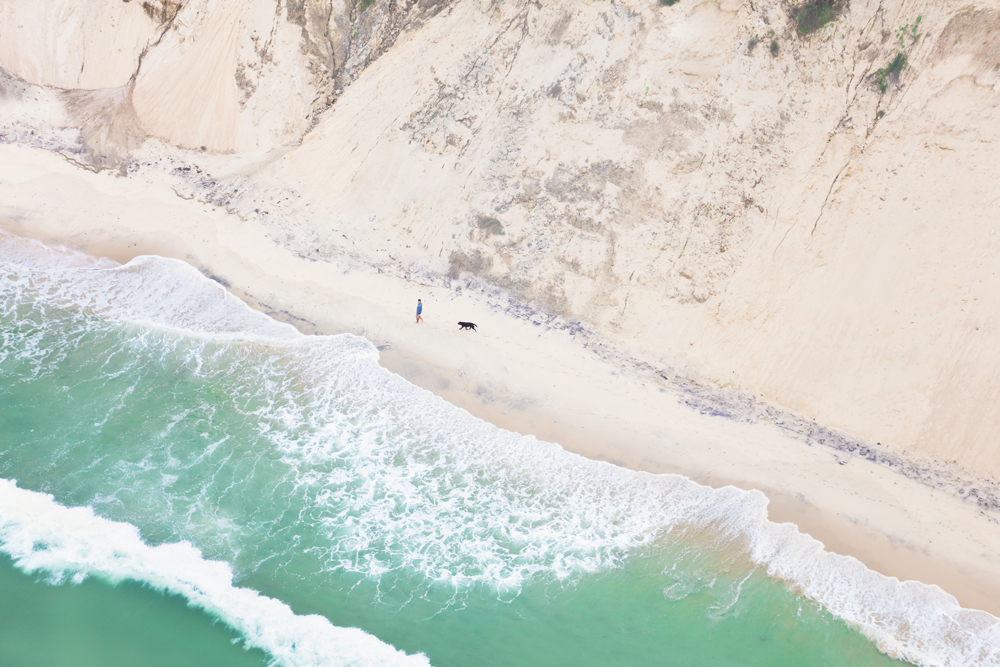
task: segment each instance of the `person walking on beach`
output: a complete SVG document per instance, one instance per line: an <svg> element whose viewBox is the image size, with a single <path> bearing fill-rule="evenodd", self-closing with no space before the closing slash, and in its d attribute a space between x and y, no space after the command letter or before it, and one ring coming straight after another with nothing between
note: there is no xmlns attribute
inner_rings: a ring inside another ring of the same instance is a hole
<svg viewBox="0 0 1000 667"><path fill-rule="evenodd" d="M423 322L422 313L422 302L420 298L418 300L416 311L416 323L420 323Z"/></svg>

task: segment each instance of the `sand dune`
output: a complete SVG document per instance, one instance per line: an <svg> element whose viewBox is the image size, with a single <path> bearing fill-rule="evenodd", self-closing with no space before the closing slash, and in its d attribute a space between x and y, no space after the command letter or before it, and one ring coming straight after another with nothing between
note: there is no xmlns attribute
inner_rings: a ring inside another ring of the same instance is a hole
<svg viewBox="0 0 1000 667"><path fill-rule="evenodd" d="M207 0L201 3L189 3L183 8L164 38L165 43L150 53L138 74L134 94L135 110L149 133L186 148L204 147L214 151L232 150L236 136L237 88L234 78L238 29L248 0Z"/></svg>
<svg viewBox="0 0 1000 667"><path fill-rule="evenodd" d="M65 88L97 89L118 87L128 82L136 68L141 53L159 34L156 11L145 11L141 2L77 2L73 0L9 0L0 5L0 64L18 76L37 83ZM158 11L162 9L160 1L144 3Z"/></svg>

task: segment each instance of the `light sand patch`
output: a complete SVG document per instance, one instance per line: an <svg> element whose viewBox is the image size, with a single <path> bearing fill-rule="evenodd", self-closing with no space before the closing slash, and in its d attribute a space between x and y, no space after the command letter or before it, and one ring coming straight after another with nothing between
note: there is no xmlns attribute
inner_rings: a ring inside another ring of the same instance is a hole
<svg viewBox="0 0 1000 667"><path fill-rule="evenodd" d="M235 76L236 49L241 17L249 0L205 0L186 4L160 44L146 58L137 78L133 98L135 109L147 132L181 146L219 151L233 150L235 144L238 106Z"/></svg>
<svg viewBox="0 0 1000 667"><path fill-rule="evenodd" d="M0 65L29 82L65 88L99 89L124 86L134 74L143 50L159 35L160 15L144 10L143 3L160 10L168 2L122 2L118 0L103 0L82 3L75 0L7 0L0 5Z"/></svg>

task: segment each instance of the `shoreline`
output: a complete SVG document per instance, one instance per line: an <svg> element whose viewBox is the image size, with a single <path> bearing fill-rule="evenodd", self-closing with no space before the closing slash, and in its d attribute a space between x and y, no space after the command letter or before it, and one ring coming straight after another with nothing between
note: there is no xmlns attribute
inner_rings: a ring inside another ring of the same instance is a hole
<svg viewBox="0 0 1000 667"><path fill-rule="evenodd" d="M965 606L1000 615L1000 526L996 517L961 499L858 456L846 456L790 438L770 423L740 423L724 417L703 415L680 402L676 393L649 378L624 371L617 363L579 345L572 333L509 317L476 294L416 283L360 267L343 256L318 261L289 252L267 237L267 230L202 202L182 199L167 187L78 170L57 156L7 145L0 147L0 198L0 229L122 262L146 253L186 260L257 309L297 326L304 333L357 333L381 347L380 364L405 379L502 428L557 443L569 451L637 470L682 474L702 484L760 489L770 498L769 519L793 523L837 553L853 556L881 574L939 585ZM424 299L426 324L417 329L410 312L418 297ZM460 332L450 323L461 319L479 322L480 333Z"/></svg>
<svg viewBox="0 0 1000 667"><path fill-rule="evenodd" d="M750 482L733 474L716 474L704 468L689 468L672 465L661 459L640 455L654 446L651 442L640 443L631 448L615 449L608 434L591 437L580 437L566 420L540 410L523 409L516 412L501 410L476 397L475 393L458 387L461 379L455 374L450 382L443 374L416 370L417 360L396 351L381 350L380 365L480 418L504 429L558 444L567 450L593 460L603 461L634 470L662 474L682 475L700 484L715 488L733 486L745 490L757 489L769 497L768 519L775 523L794 523L802 533L806 533L823 543L827 551L854 557L869 568L887 576L937 585L957 599L963 607L979 609L1000 616L1000 586L990 572L971 573L887 532L871 528L864 520L849 519L813 502L805 495L775 488L759 482ZM833 471L842 464L831 459L826 466ZM816 456L822 456L823 450L815 448ZM889 474L899 474L883 468Z"/></svg>

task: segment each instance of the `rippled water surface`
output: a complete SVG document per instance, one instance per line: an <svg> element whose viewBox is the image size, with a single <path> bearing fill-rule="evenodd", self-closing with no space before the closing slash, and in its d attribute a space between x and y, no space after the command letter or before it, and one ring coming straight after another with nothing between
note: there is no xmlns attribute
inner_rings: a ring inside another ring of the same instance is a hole
<svg viewBox="0 0 1000 667"><path fill-rule="evenodd" d="M0 584L33 609L52 608L52 626L76 636L86 624L65 610L137 606L136 617L178 633L180 615L216 643L227 632L263 654L224 642L216 664L349 665L410 663L438 665L886 665L895 662L877 649L912 657L936 647L912 619L934 616L939 591L917 584L904 586L868 571L855 561L827 554L812 539L766 521L764 497L755 492L701 487L682 477L642 474L591 461L479 421L380 368L373 346L356 336L305 337L246 308L183 263L145 257L119 268L7 239L0 288L0 479L0 550L13 559L0 564ZM988 659L989 644L956 645ZM0 598L1 618L12 618L7 595ZM121 632L106 641L132 645ZM10 645L0 625L0 652ZM199 609L178 609L179 598ZM19 652L38 637L28 633Z"/></svg>

